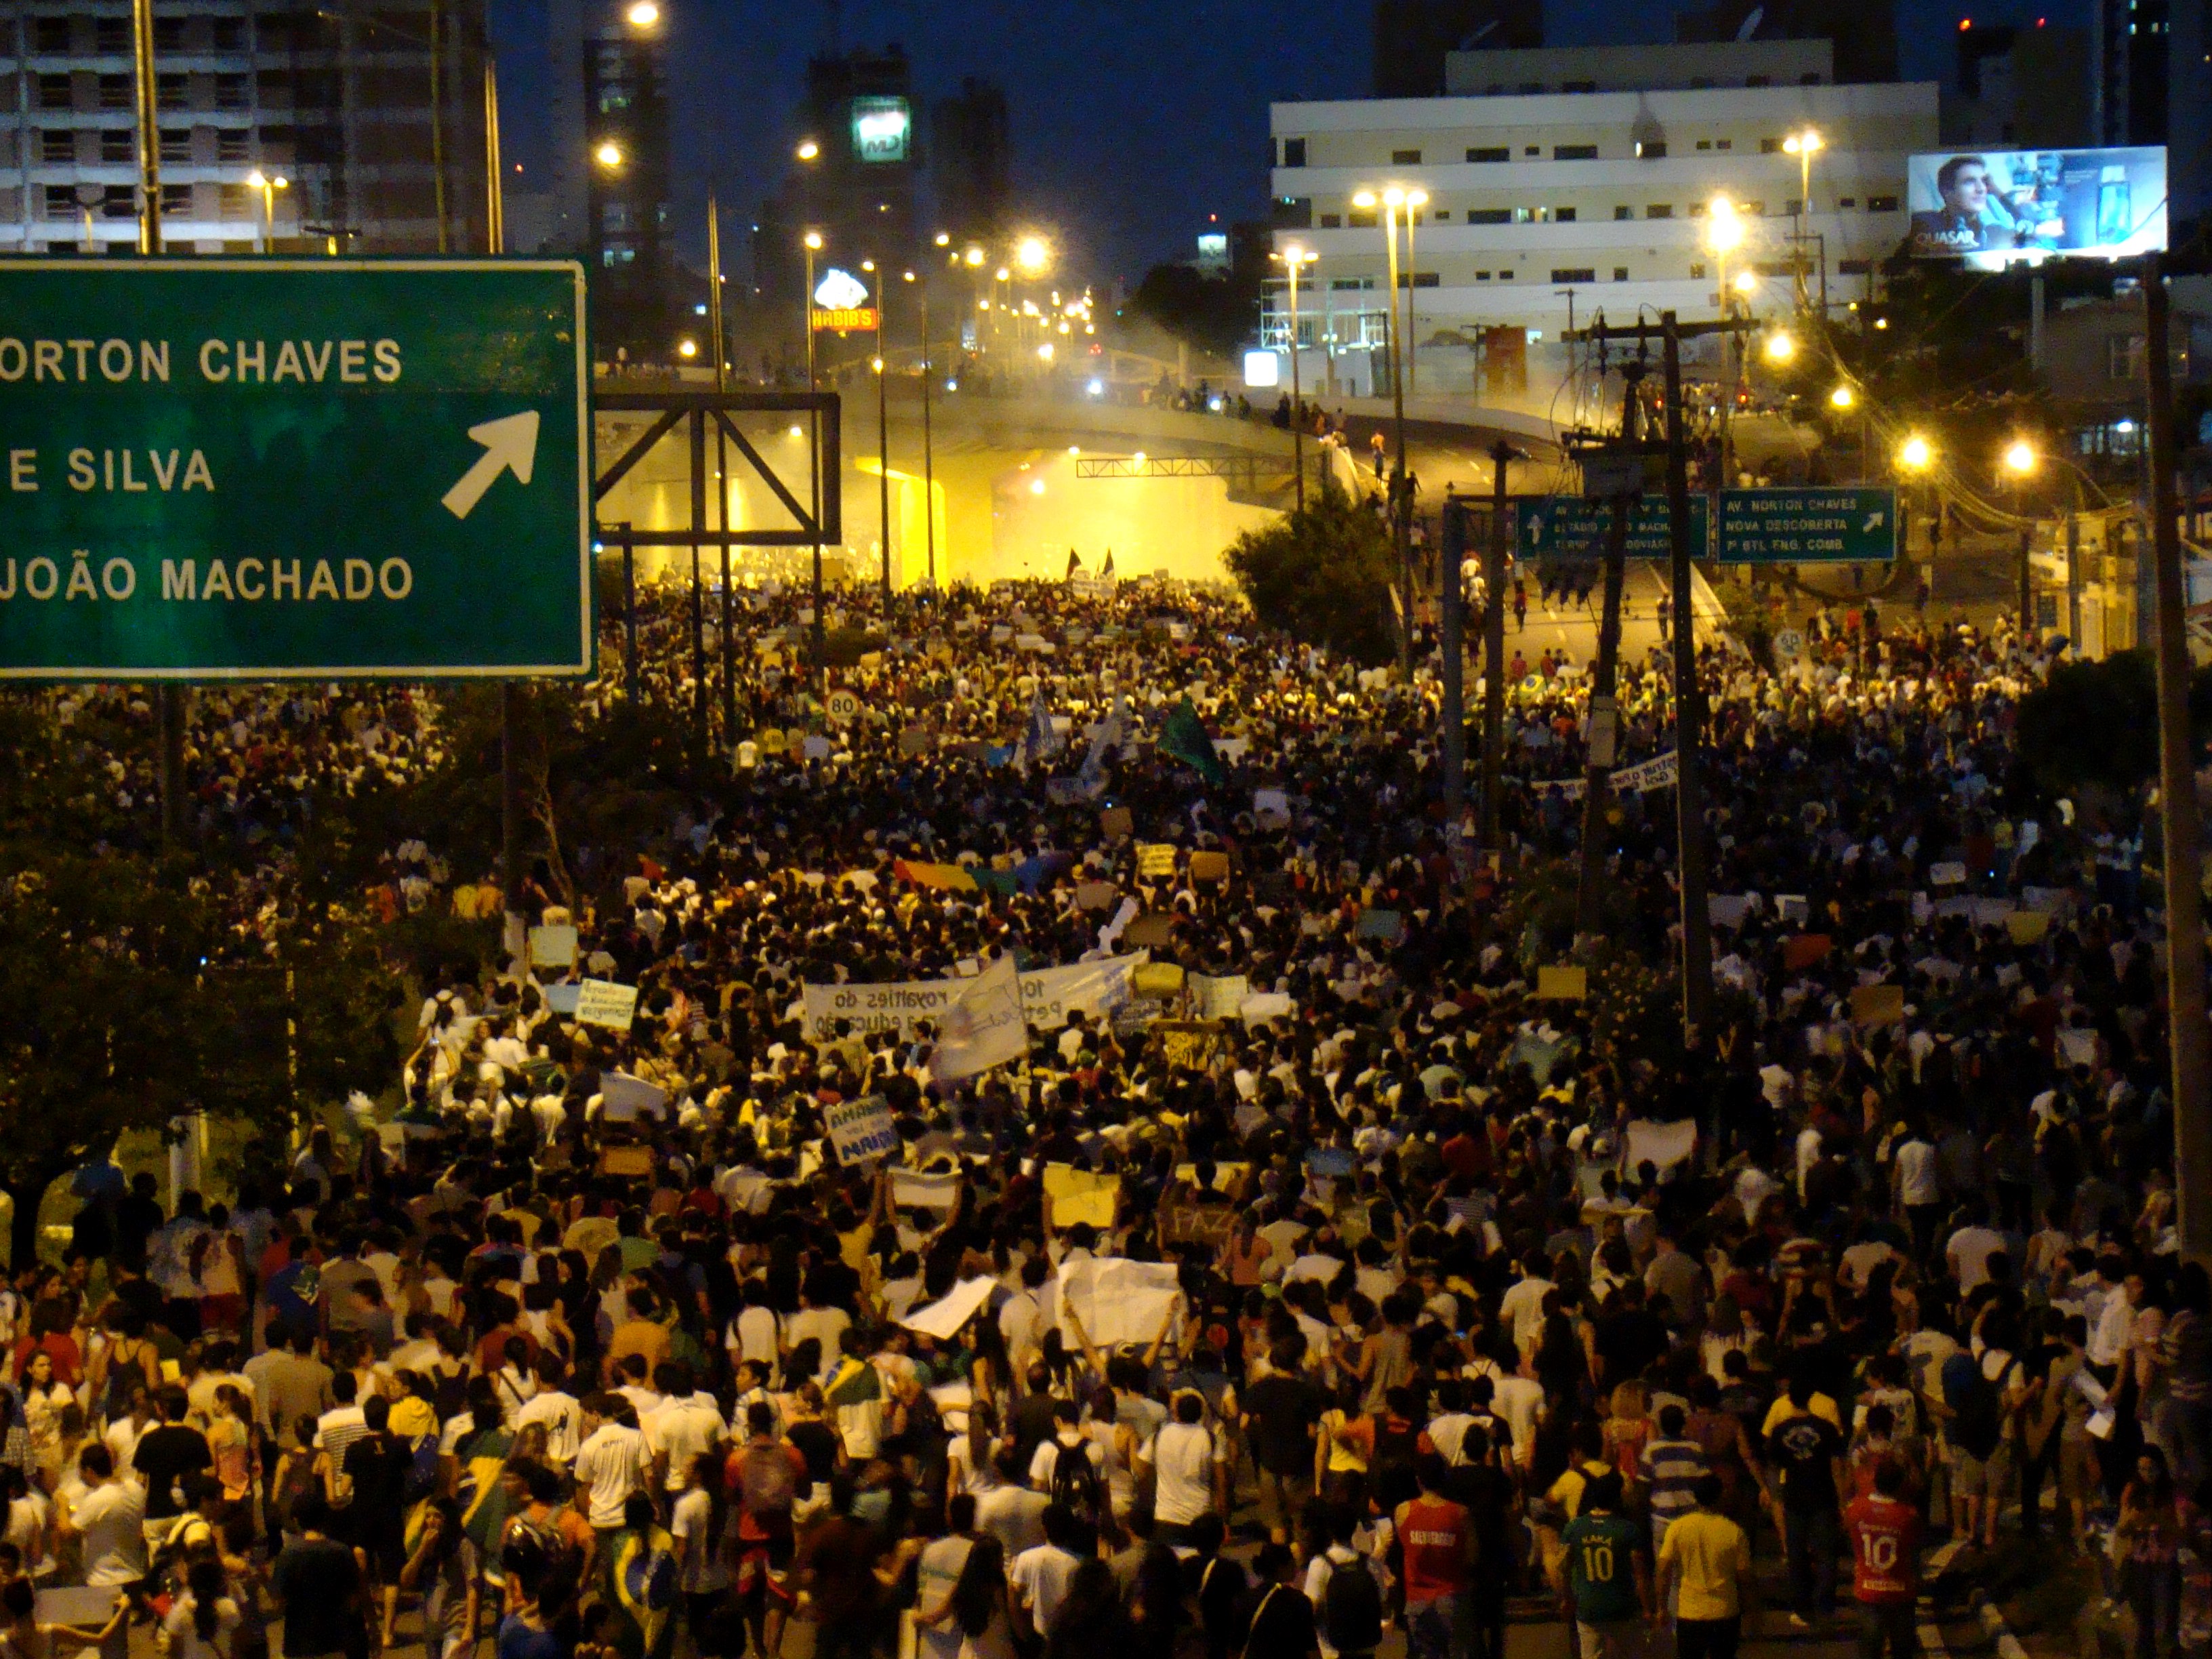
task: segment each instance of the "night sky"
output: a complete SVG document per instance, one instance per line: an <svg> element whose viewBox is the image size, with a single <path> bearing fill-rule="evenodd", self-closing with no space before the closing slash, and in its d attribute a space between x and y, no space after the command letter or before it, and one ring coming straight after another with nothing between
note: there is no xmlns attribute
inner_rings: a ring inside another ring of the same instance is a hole
<svg viewBox="0 0 2212 1659"><path fill-rule="evenodd" d="M902 44L915 68L918 104L952 89L969 73L998 82L1011 101L1017 200L1036 225L1053 233L1075 270L1106 290L1117 276L1133 283L1153 261L1188 257L1210 212L1228 222L1263 211L1268 104L1273 99L1362 97L1369 90L1370 48L1364 0L850 0L842 7L846 45ZM759 0L660 0L669 21L682 246L703 263L705 195L718 190L737 246L799 136L796 113L807 55L827 46L828 8ZM491 0L501 76L503 135L508 155L526 165L525 187L546 179L544 0ZM1950 40L1964 6L1987 22L2034 17L2033 0L1899 0L1904 72L1933 79L1950 70ZM1611 0L1547 0L1547 39L1553 44L1633 42L1671 38L1672 8ZM2071 20L2081 0L2044 9L2054 24Z"/></svg>

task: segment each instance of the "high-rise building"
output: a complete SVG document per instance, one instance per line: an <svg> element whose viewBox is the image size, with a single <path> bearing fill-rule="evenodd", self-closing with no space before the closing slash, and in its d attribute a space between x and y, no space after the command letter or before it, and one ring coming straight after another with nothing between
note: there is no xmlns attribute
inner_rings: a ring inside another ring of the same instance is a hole
<svg viewBox="0 0 2212 1659"><path fill-rule="evenodd" d="M1942 118L1944 143L1958 146L2040 149L2079 147L2091 141L2087 33L2078 28L1973 23L1956 32L1956 76L1943 91Z"/></svg>
<svg viewBox="0 0 2212 1659"><path fill-rule="evenodd" d="M671 135L665 70L665 38L655 10L606 0L587 0L581 48L585 161L581 235L577 250L592 272L594 343L606 355L623 349L636 356L662 357L670 347L676 302L672 198Z"/></svg>
<svg viewBox="0 0 2212 1659"><path fill-rule="evenodd" d="M1541 4L1514 0L1375 0L1372 19L1374 95L1381 98L1434 96L1445 92L1445 61L1451 52L1465 50L1534 48L1544 44Z"/></svg>
<svg viewBox="0 0 2212 1659"><path fill-rule="evenodd" d="M934 199L936 228L950 233L956 240L994 241L1008 230L1012 207L1011 143L1008 107L1004 92L995 85L969 76L957 94L939 100L933 109L928 169Z"/></svg>
<svg viewBox="0 0 2212 1659"><path fill-rule="evenodd" d="M2097 143L2110 145L2156 145L2168 140L2170 0L2093 0L2089 71L2093 127Z"/></svg>
<svg viewBox="0 0 2212 1659"><path fill-rule="evenodd" d="M163 0L154 25L163 242L178 251L242 252L266 247L380 252L482 250L487 220L483 82L487 49L483 0L380 0L375 10L341 4L266 10L243 0ZM0 252L100 252L137 245L139 182L132 24L128 0L0 0L0 70L15 118L0 134Z"/></svg>
<svg viewBox="0 0 2212 1659"><path fill-rule="evenodd" d="M794 301L802 278L801 235L812 229L823 237L822 264L856 270L865 258L892 269L908 261L916 241L916 188L923 156L913 128L910 63L896 43L880 52L860 50L812 58L808 70L804 157L797 158L781 192L762 209L755 248L756 278L766 298Z"/></svg>
<svg viewBox="0 0 2212 1659"><path fill-rule="evenodd" d="M1683 43L1803 40L1827 40L1834 49L1834 80L1847 83L1888 82L1899 78L1895 0L1717 0L1709 9L1677 13L1676 39Z"/></svg>

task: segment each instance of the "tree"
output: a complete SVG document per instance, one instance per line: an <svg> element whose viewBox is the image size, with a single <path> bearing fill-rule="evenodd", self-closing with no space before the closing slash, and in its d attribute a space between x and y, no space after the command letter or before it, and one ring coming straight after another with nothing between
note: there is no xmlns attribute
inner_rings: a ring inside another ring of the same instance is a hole
<svg viewBox="0 0 2212 1659"><path fill-rule="evenodd" d="M1162 264L1149 270L1129 303L1130 307L1197 350L1216 356L1228 356L1257 333L1261 313L1261 288L1256 280L1236 276L1210 277L1187 264Z"/></svg>
<svg viewBox="0 0 2212 1659"><path fill-rule="evenodd" d="M393 988L366 933L337 913L300 915L242 931L212 884L140 856L110 851L93 855L16 842L8 849L12 877L0 890L0 1108L10 1131L0 1145L0 1186L13 1200L12 1261L24 1264L36 1249L40 1205L51 1183L132 1129L169 1135L176 1121L198 1110L270 1129L288 1127L301 1103L377 1086L392 1075L398 1056L386 1023Z"/></svg>
<svg viewBox="0 0 2212 1659"><path fill-rule="evenodd" d="M1224 560L1260 621L1307 644L1324 647L1364 666L1379 666L1393 659L1395 651L1391 593L1396 556L1388 526L1373 511L1353 501L1333 483L1326 483L1304 509L1259 530L1247 532L1227 550Z"/></svg>
<svg viewBox="0 0 2212 1659"><path fill-rule="evenodd" d="M2045 684L2022 700L2018 716L2019 753L2039 786L2055 794L2100 788L2124 795L2149 781L2157 773L2159 733L2154 661L2148 652L2138 649L2116 653L2100 662L2065 662L2056 666ZM2201 753L2206 732L2212 731L2212 669L2198 669L2192 674L2189 697L2194 750Z"/></svg>

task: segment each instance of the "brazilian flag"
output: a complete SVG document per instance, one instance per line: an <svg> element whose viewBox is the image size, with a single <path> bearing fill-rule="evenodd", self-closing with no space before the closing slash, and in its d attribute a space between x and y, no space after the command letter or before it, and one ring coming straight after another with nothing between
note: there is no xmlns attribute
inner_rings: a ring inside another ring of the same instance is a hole
<svg viewBox="0 0 2212 1659"><path fill-rule="evenodd" d="M624 1529L616 1534L599 1556L600 1591L605 1603L616 1611L611 1630L612 1644L623 1659L665 1659L672 1649L680 1577L674 1539L656 1524L643 1529Z"/></svg>
<svg viewBox="0 0 2212 1659"><path fill-rule="evenodd" d="M1189 697L1184 696L1170 716L1157 742L1159 750L1197 770L1207 782L1218 787L1226 784L1228 774Z"/></svg>
<svg viewBox="0 0 2212 1659"><path fill-rule="evenodd" d="M513 1449L514 1437L504 1426L495 1426L465 1441L458 1449L459 1468L455 1495L465 1534L478 1547L493 1573L497 1571L497 1544L506 1525L507 1504L499 1480Z"/></svg>

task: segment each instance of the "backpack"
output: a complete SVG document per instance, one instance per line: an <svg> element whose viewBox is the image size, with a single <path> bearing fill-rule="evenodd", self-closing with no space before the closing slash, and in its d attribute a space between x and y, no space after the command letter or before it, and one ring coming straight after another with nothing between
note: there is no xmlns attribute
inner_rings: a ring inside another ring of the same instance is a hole
<svg viewBox="0 0 2212 1659"><path fill-rule="evenodd" d="M1053 1502L1060 1504L1079 1516L1095 1519L1103 1512L1097 1469L1089 1454L1091 1443L1082 1439L1072 1446L1055 1438L1055 1455L1048 1485L1048 1496Z"/></svg>
<svg viewBox="0 0 2212 1659"><path fill-rule="evenodd" d="M790 1512L796 1497L796 1480L788 1455L781 1443L762 1443L746 1445L739 1455L736 1481L741 1503L746 1511L757 1516Z"/></svg>
<svg viewBox="0 0 2212 1659"><path fill-rule="evenodd" d="M1331 1574L1323 1596L1323 1629L1330 1645L1344 1656L1372 1654L1382 1638L1382 1601L1374 1575L1361 1559L1342 1564L1331 1559Z"/></svg>
<svg viewBox="0 0 2212 1659"><path fill-rule="evenodd" d="M1996 1387L1983 1374L1979 1362L1970 1356L1968 1365L1946 1366L1943 1379L1945 1403L1952 1413L1948 1436L1953 1444L1975 1458L1986 1458L1995 1451L2002 1436L1999 1397Z"/></svg>

